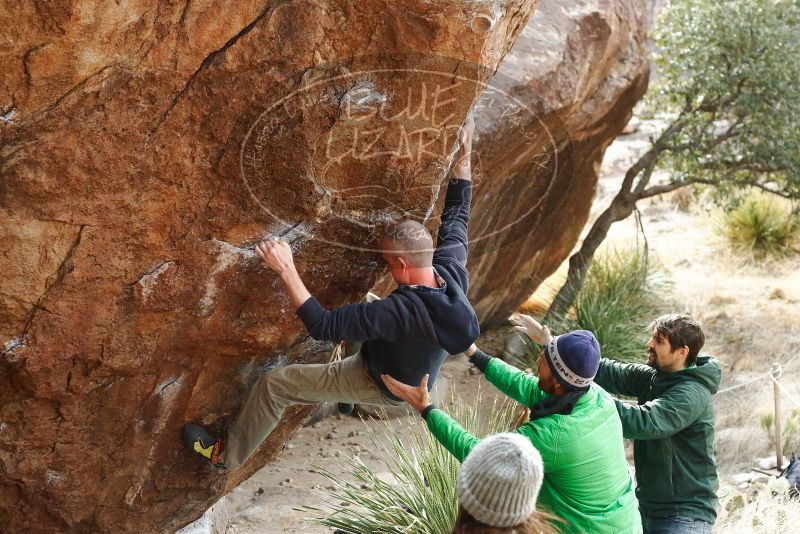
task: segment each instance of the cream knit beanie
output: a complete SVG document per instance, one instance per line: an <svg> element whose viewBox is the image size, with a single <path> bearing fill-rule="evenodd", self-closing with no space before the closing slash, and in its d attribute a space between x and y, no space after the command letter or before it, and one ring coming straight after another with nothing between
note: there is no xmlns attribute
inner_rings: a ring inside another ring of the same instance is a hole
<svg viewBox="0 0 800 534"><path fill-rule="evenodd" d="M543 478L543 464L540 454L527 438L515 433L499 433L486 438L476 445L463 462L459 476L457 489L459 501L465 510L477 520L487 525L497 527L506 527L520 524L535 511L536 502Z"/></svg>

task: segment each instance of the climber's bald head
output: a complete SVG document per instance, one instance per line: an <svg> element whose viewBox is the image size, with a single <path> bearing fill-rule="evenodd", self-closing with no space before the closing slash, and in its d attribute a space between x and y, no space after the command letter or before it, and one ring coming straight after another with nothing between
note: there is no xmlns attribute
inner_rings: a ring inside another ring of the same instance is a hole
<svg viewBox="0 0 800 534"><path fill-rule="evenodd" d="M385 235L381 243L382 255L394 272L393 268L398 266L397 263L401 260L410 268L423 268L432 266L433 250L433 241L430 233L421 223L412 220L408 220L387 226Z"/></svg>

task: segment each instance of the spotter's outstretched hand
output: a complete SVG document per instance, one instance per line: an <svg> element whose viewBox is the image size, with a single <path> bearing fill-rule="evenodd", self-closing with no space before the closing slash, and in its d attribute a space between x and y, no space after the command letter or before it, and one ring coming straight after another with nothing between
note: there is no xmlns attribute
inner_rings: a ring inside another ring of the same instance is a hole
<svg viewBox="0 0 800 534"><path fill-rule="evenodd" d="M429 374L424 374L418 387L408 385L401 382L386 374L382 374L381 378L386 386L392 394L408 403L415 409L420 412L432 404L430 400L428 389L428 384Z"/></svg>
<svg viewBox="0 0 800 534"><path fill-rule="evenodd" d="M514 314L510 319L511 323L515 325L515 330L527 334L531 340L540 345L546 345L552 337L549 330L548 326L541 324L532 317L524 314Z"/></svg>

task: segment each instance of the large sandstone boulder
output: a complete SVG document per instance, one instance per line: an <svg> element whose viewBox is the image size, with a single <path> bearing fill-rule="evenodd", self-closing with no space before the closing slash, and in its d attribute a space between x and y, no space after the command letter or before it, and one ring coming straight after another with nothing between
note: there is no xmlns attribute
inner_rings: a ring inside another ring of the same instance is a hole
<svg viewBox="0 0 800 534"><path fill-rule="evenodd" d="M272 458L309 412L307 408L293 410L251 461L239 471L223 476L185 454L179 440L181 425L196 418L220 429L260 372L288 361L325 361L331 347L307 340L276 277L259 264L252 245L264 236L279 234L292 243L302 275L313 293L328 307L358 300L383 272L374 250L374 228L382 222L408 216L427 217L438 196L457 129L478 92L476 82L486 82L525 25L537 0L420 1L277 1L97 2L77 1L8 3L1 12L0 147L0 273L0 523L4 532L169 532L200 516L208 506Z"/></svg>
<svg viewBox="0 0 800 534"><path fill-rule="evenodd" d="M588 218L605 149L621 131L631 116L632 108L647 89L648 69L645 53L646 4L638 0L604 0L576 1L543 0L478 103L475 173L476 191L471 225L470 296L484 328L504 320L567 258Z"/></svg>

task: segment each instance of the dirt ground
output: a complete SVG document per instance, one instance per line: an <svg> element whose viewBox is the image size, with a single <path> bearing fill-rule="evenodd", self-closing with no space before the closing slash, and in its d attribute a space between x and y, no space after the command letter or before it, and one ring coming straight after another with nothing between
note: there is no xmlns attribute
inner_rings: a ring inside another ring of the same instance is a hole
<svg viewBox="0 0 800 534"><path fill-rule="evenodd" d="M675 196L655 199L640 206L646 237L652 257L656 258L670 283L663 296L672 311L690 312L702 322L708 339L704 351L718 356L723 362L723 389L744 383L768 371L775 361L783 367L781 382L797 400L800 395L800 257L758 264L729 252L715 230L714 211L693 200L686 211L678 210ZM281 457L235 489L226 499L230 518L226 534L332 532L306 522L310 512L298 511L302 506L317 506L329 498L316 489L330 483L315 472L314 465L337 469L332 459L338 454L357 454L368 465L383 469L371 450L364 423L359 418L335 416L300 430L290 441ZM773 385L766 378L714 397L717 414L716 449L723 497L733 490L730 475L750 469L755 458L775 454L760 423L761 416L773 410ZM619 138L607 151L595 208L601 209L635 155L644 148L657 122L643 122L636 133ZM479 375L470 374L468 362L455 357L442 370L459 398L471 398L480 386L486 403L491 402L493 391ZM612 230L609 242L624 246L637 240L637 225L631 220L618 223ZM478 343L490 350L499 350L506 331L490 332ZM800 409L788 397L783 400L784 417L792 409ZM540 293L546 294L548 286L556 285L563 272L551 278ZM423 424L418 415L411 416L409 424Z"/></svg>

